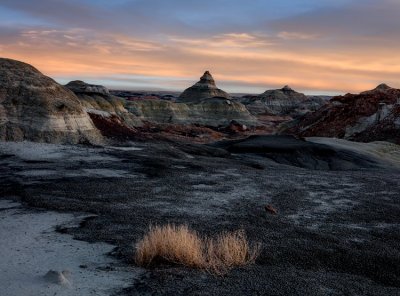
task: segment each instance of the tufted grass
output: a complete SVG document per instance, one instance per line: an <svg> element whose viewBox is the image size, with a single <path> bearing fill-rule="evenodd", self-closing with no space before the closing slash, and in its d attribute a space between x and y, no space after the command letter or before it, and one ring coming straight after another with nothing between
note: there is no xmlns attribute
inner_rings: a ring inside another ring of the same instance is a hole
<svg viewBox="0 0 400 296"><path fill-rule="evenodd" d="M137 265L147 267L156 265L162 262L167 262L193 268L204 269L217 274L224 274L234 267L248 265L254 262L260 252L260 245L250 247L243 229L233 232L224 232L214 238L200 237L196 231L189 229L188 225L180 225L168 224L163 226L150 226L149 231L143 238L136 243L136 248L135 261Z"/></svg>

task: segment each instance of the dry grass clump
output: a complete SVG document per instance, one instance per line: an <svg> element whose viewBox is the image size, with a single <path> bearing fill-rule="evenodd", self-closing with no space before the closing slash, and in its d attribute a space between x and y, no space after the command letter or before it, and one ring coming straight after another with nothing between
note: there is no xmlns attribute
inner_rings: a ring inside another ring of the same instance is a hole
<svg viewBox="0 0 400 296"><path fill-rule="evenodd" d="M135 261L140 266L149 266L155 264L161 260L189 267L204 269L220 274L226 273L232 267L252 264L260 252L260 246L250 247L247 241L244 231L225 232L214 238L200 237L195 230L190 230L187 225L177 226L173 224L168 224L163 226L150 226L149 233L144 236L136 245L136 250Z"/></svg>

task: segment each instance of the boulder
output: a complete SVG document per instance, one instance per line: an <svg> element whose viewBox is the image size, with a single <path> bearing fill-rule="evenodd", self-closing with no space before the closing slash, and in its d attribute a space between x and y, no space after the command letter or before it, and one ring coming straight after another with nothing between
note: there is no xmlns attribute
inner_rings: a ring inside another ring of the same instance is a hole
<svg viewBox="0 0 400 296"><path fill-rule="evenodd" d="M61 272L53 270L49 270L44 277L44 279L47 283L52 284L54 284L64 286L70 286L71 284L69 280L65 277L71 273L69 271L65 271Z"/></svg>

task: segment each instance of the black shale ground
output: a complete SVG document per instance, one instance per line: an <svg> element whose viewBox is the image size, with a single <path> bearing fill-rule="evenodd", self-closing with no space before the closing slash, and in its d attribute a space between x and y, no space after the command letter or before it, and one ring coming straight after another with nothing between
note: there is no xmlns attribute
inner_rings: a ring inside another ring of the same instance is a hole
<svg viewBox="0 0 400 296"><path fill-rule="evenodd" d="M61 149L55 157L40 161L24 160L17 155L3 153L0 159L0 193L2 198L20 198L31 206L64 211L88 212L94 215L83 221L79 227L66 228L61 231L73 234L75 238L91 242L102 241L117 245L112 255L123 264L134 265L134 244L147 232L149 224L160 225L168 223L187 224L200 234L210 236L226 231L245 230L249 242L262 244L261 254L253 265L233 269L225 276L218 276L199 270L166 264L142 270L141 275L132 281L130 288L116 291L116 295L383 295L400 295L400 172L392 169L378 168L361 168L343 171L306 169L276 162L256 154L229 154L216 148L172 143L139 143L139 150L92 148L77 146ZM265 205L271 205L278 211L277 216L265 211Z"/></svg>

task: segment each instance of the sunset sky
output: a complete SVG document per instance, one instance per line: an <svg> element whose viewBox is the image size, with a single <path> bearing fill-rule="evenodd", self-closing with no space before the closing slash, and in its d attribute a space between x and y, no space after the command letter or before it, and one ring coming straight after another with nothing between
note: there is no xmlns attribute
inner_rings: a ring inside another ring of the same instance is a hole
<svg viewBox="0 0 400 296"><path fill-rule="evenodd" d="M383 82L400 88L400 0L219 0L95 0L0 0L0 56L20 60L31 64L60 83L66 83L71 80L79 79L117 89L151 89L182 90L197 81L205 70L210 70L220 88L230 92L259 93L272 88L279 88L287 84L297 90L311 94L332 94L368 90Z"/></svg>

